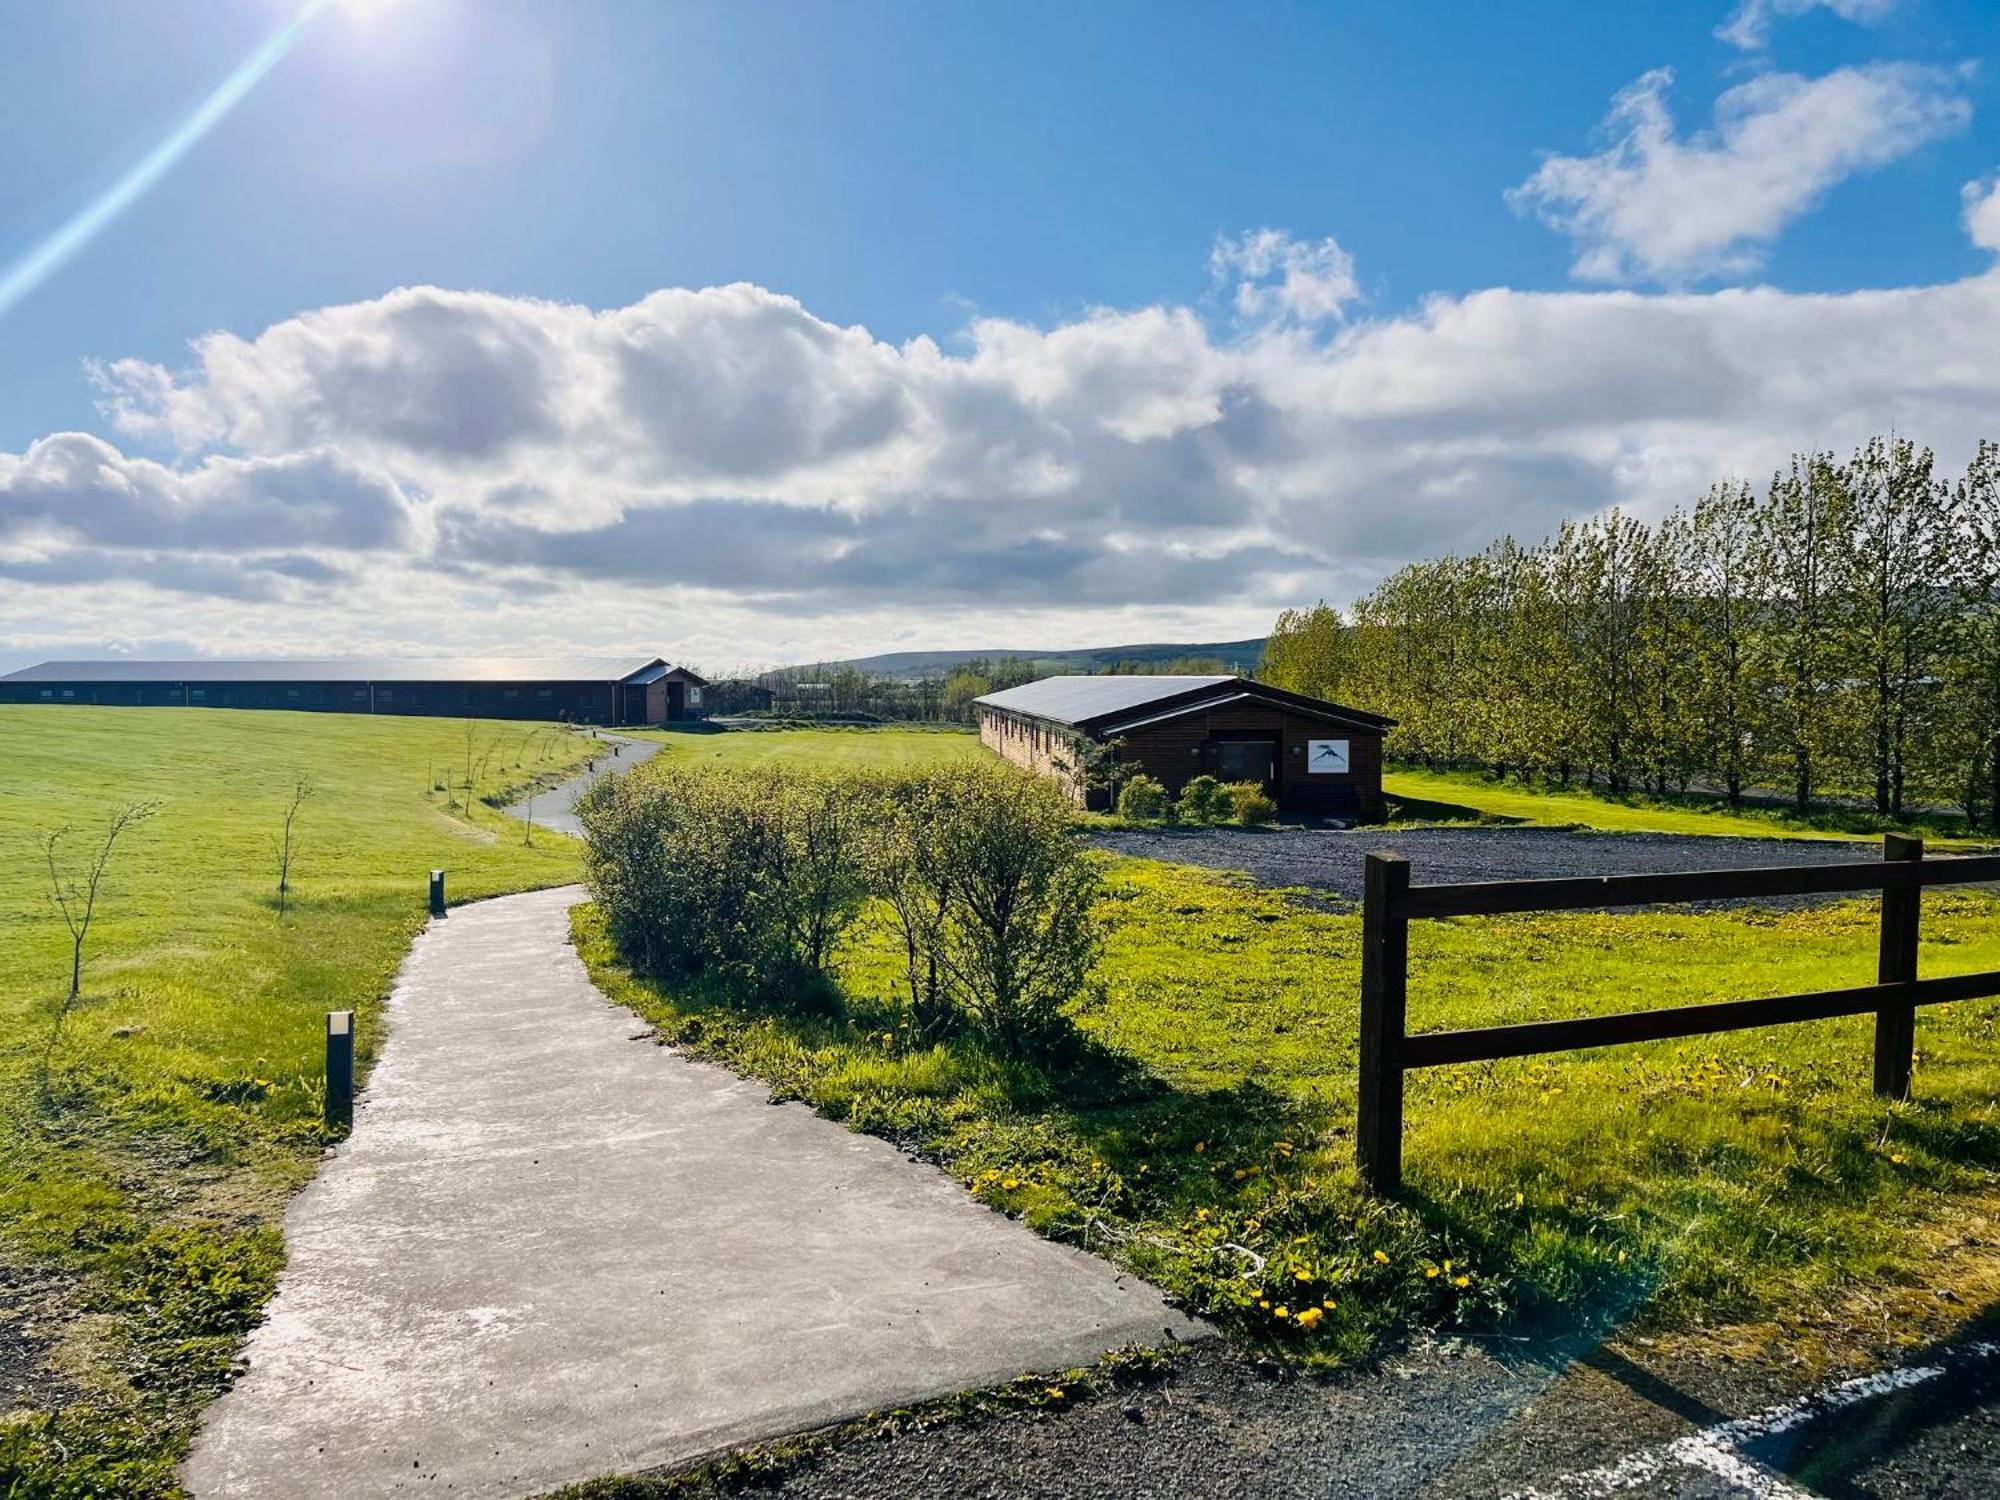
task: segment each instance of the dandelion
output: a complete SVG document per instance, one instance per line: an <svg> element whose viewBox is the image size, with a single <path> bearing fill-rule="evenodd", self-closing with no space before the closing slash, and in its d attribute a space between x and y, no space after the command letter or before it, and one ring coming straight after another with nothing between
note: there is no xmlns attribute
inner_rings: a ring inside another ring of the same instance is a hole
<svg viewBox="0 0 2000 1500"><path fill-rule="evenodd" d="M1316 1327L1323 1317L1322 1309L1315 1307L1308 1307L1301 1310L1296 1316L1295 1321L1298 1326L1309 1331Z"/></svg>
<svg viewBox="0 0 2000 1500"><path fill-rule="evenodd" d="M1337 1301L1331 1296L1323 1299L1322 1306L1327 1309L1335 1309L1337 1306Z"/></svg>
<svg viewBox="0 0 2000 1500"><path fill-rule="evenodd" d="M1514 1195L1513 1202L1513 1206L1517 1209L1521 1208L1524 1203L1524 1195L1518 1190Z"/></svg>
<svg viewBox="0 0 2000 1500"><path fill-rule="evenodd" d="M1274 1317L1281 1320L1289 1319L1291 1315L1288 1307L1281 1305L1274 1310Z"/></svg>
<svg viewBox="0 0 2000 1500"><path fill-rule="evenodd" d="M1436 1279L1440 1273L1436 1266L1427 1266L1424 1272L1426 1279Z"/></svg>
<svg viewBox="0 0 2000 1500"><path fill-rule="evenodd" d="M1373 1252L1373 1259L1379 1264L1386 1265L1390 1263L1390 1257L1385 1251L1378 1249Z"/></svg>
<svg viewBox="0 0 2000 1500"><path fill-rule="evenodd" d="M1199 1221L1206 1221L1210 1216L1210 1211L1206 1208L1202 1208L1197 1210L1195 1217Z"/></svg>
<svg viewBox="0 0 2000 1500"><path fill-rule="evenodd" d="M1011 1191L1017 1189L1020 1185L1019 1179L1011 1177L1007 1177L1002 1183L1003 1189Z"/></svg>
<svg viewBox="0 0 2000 1500"><path fill-rule="evenodd" d="M1903 1153L1892 1153L1889 1158L1892 1164L1901 1165L1905 1163L1907 1159Z"/></svg>
<svg viewBox="0 0 2000 1500"><path fill-rule="evenodd" d="M1312 1274L1308 1269L1299 1268L1294 1271L1295 1279L1300 1282L1310 1282L1313 1278Z"/></svg>
<svg viewBox="0 0 2000 1500"><path fill-rule="evenodd" d="M1459 1288L1466 1288L1469 1284L1469 1276L1461 1274L1453 1279L1453 1286Z"/></svg>

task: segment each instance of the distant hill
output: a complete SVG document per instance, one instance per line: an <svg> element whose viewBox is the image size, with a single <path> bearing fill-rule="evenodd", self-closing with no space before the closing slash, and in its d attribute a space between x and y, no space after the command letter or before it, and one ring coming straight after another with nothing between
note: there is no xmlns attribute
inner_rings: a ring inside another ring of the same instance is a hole
<svg viewBox="0 0 2000 1500"><path fill-rule="evenodd" d="M1162 664L1189 657L1213 658L1242 673L1253 673L1260 665L1265 643L1262 638L1224 642L1190 643L1150 643L1070 650L992 649L892 652L824 665L849 665L878 676L905 680L944 675L973 660L1028 659L1047 674L1098 672L1122 662Z"/></svg>

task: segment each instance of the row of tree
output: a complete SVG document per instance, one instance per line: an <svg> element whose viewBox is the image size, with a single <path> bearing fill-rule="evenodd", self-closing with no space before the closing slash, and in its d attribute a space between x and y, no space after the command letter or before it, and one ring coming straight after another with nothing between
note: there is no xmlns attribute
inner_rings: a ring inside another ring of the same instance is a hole
<svg viewBox="0 0 2000 1500"><path fill-rule="evenodd" d="M1940 474L1931 451L1891 437L1871 441L1843 462L1828 452L1799 455L1761 490L1741 481L1718 484L1697 504L1650 525L1620 511L1573 524L1534 547L1504 539L1473 556L1447 556L1403 567L1344 615L1326 605L1282 615L1267 647L1264 675L1276 684L1339 699L1396 718L1390 753L1425 763L1655 792L1715 789L1738 801L1749 787L1781 788L1801 810L1821 800L1859 798L1891 816L1918 802L1948 804L2000 828L2000 445L1983 442L1962 475Z"/></svg>
<svg viewBox="0 0 2000 1500"><path fill-rule="evenodd" d="M781 717L865 718L920 722L971 722L973 702L981 696L1047 676L1048 668L1027 656L970 659L947 673L933 673L913 678L874 673L850 663L826 663L773 669L748 678L714 684L705 695L713 713L768 712ZM1123 660L1097 669L1109 675L1140 675L1224 673L1231 669L1215 658L1189 657L1171 661Z"/></svg>

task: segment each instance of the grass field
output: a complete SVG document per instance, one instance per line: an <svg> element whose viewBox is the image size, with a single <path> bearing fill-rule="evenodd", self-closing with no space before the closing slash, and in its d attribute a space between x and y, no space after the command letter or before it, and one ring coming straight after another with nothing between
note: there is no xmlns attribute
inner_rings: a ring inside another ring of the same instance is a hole
<svg viewBox="0 0 2000 1500"><path fill-rule="evenodd" d="M586 909L578 915L580 944L602 983L691 1051L771 1081L779 1093L930 1152L984 1201L1115 1259L1184 1297L1238 1334L1322 1363L1362 1357L1414 1324L1512 1333L1634 1320L1641 1329L1762 1316L1833 1315L1873 1328L1892 1304L1912 1326L1950 1311L1930 1290L1947 1288L1965 1311L1999 1289L1990 1252L1963 1249L1994 1233L2000 1001L1943 1006L1920 1021L1916 1101L1888 1108L1870 1095L1870 1023L1860 1019L1413 1074L1408 1101L1408 1198L1391 1206L1360 1197L1351 1167L1360 924L1205 871L1129 859L1111 864L1101 995L1078 1013L1090 1050L1058 1074L998 1061L973 1045L911 1046L895 992L896 958L880 923L866 926L845 957L846 1019L836 1022L741 1014L637 980L620 968ZM1570 915L1421 924L1413 936L1412 1027L1466 1026L1864 982L1873 976L1876 908L1853 904L1781 913ZM1927 896L1924 973L2000 967L2000 902L1985 894Z"/></svg>
<svg viewBox="0 0 2000 1500"><path fill-rule="evenodd" d="M691 763L749 767L788 764L812 765L827 769L903 769L988 755L973 732L953 728L859 727L855 728L793 728L715 732L635 731L635 736L661 740L667 748L660 754Z"/></svg>
<svg viewBox="0 0 2000 1500"><path fill-rule="evenodd" d="M364 1058L373 1048L377 1005L424 913L426 871L444 866L453 900L566 882L579 872L576 845L544 834L525 848L521 827L480 800L567 769L590 753L587 737L538 725L473 724L474 785L466 796L466 722L286 713L0 706L0 1364L0 1405L0 1495L145 1495L171 1492L171 1464L271 1286L282 1255L277 1224L286 1194L310 1175L321 1148L323 1013L358 1009ZM120 844L103 885L81 1000L57 1031L68 975L69 943L50 896L40 837L71 822L80 856L117 806L149 798L161 805ZM318 788L301 813L290 910L277 915L275 837L298 774ZM8 1337L33 1312L47 1338ZM60 1374L52 1384L30 1370L43 1353Z"/></svg>
<svg viewBox="0 0 2000 1500"><path fill-rule="evenodd" d="M1734 811L1718 798L1659 799L1637 795L1617 797L1581 789L1563 790L1500 781L1471 772L1440 772L1408 767L1386 771L1383 784L1392 822L1496 822L1577 827L1620 832L1639 831L1718 836L1824 839L1864 838L1893 830L1921 834L1937 849L1995 841L1968 828L1962 818L1944 814L1893 821L1860 810L1824 809L1804 817L1777 805L1748 804Z"/></svg>

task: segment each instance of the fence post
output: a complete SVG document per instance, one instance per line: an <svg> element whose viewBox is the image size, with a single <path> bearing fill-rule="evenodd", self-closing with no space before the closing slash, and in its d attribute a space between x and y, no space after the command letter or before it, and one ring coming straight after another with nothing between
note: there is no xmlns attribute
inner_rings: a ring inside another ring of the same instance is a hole
<svg viewBox="0 0 2000 1500"><path fill-rule="evenodd" d="M1917 978L1921 888L1915 885L1884 889L1882 900L1878 983L1912 982ZM1893 1004L1877 1011L1874 1048L1874 1093L1892 1099L1905 1099L1909 1096L1913 1063L1915 1006ZM1923 859L1924 847L1922 839L1893 833L1885 836L1885 860L1914 862Z"/></svg>
<svg viewBox="0 0 2000 1500"><path fill-rule="evenodd" d="M326 1015L325 1088L324 1119L330 1129L344 1130L351 1127L353 1115L354 1011L334 1011Z"/></svg>
<svg viewBox="0 0 2000 1500"><path fill-rule="evenodd" d="M434 917L446 916L445 873L443 869L433 869L430 873L429 896L429 912Z"/></svg>
<svg viewBox="0 0 2000 1500"><path fill-rule="evenodd" d="M1365 861L1359 1052L1359 1089L1356 1136L1357 1163L1365 1190L1388 1195L1400 1189L1402 1176L1403 1040L1405 1035L1408 919L1400 907L1410 882L1410 865L1404 857L1390 852L1369 852Z"/></svg>

